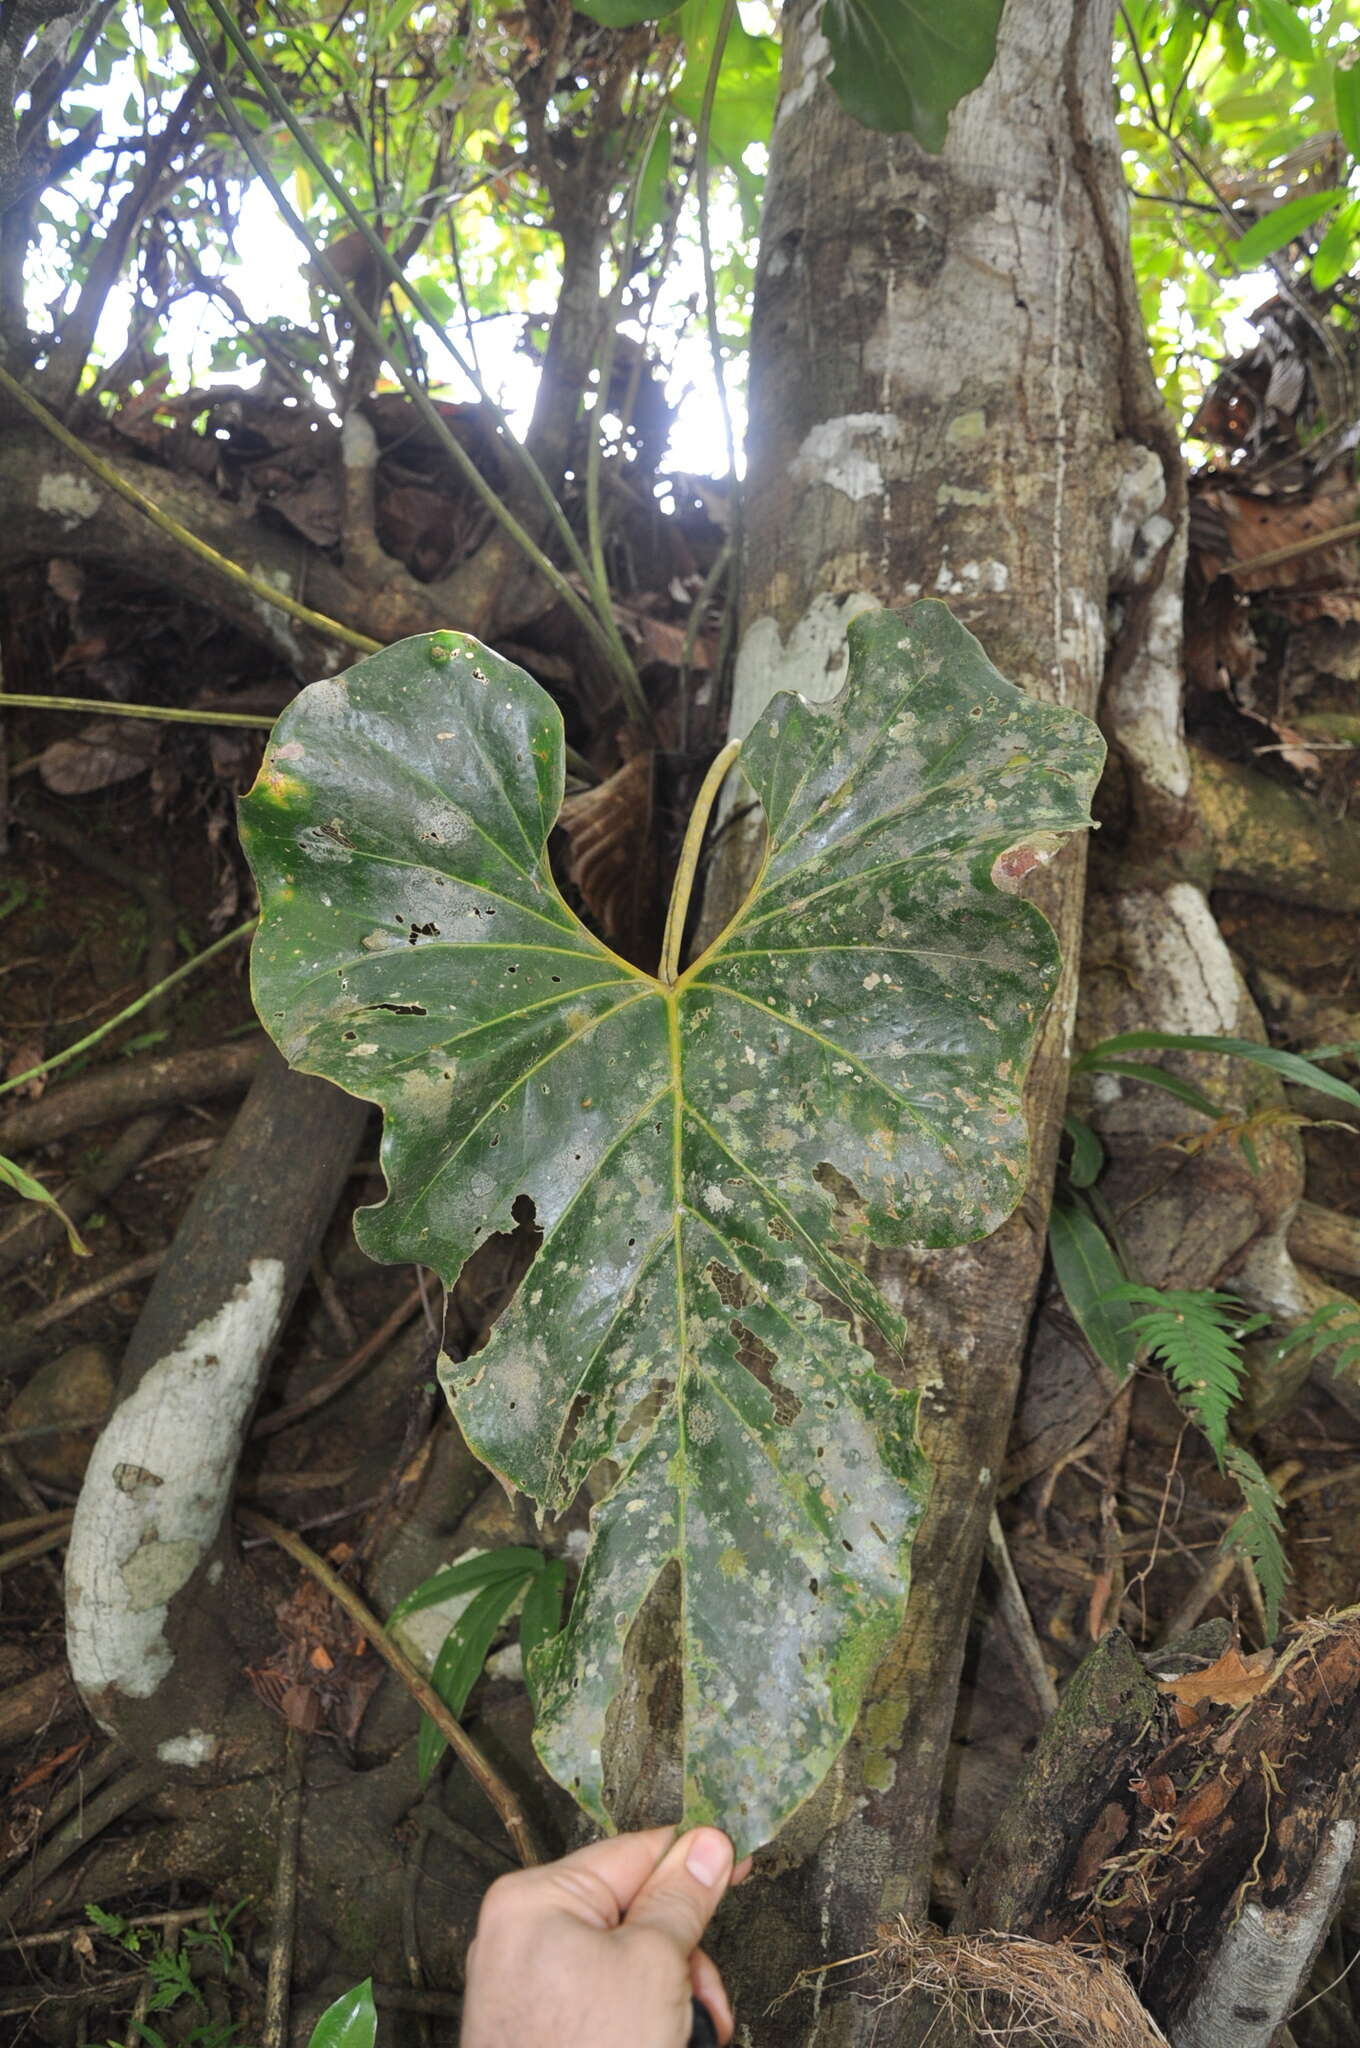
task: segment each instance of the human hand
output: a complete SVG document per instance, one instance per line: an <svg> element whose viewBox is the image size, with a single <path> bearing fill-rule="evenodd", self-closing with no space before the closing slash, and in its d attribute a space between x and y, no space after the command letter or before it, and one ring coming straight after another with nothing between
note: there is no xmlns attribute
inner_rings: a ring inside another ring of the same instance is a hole
<svg viewBox="0 0 1360 2048"><path fill-rule="evenodd" d="M734 1871L732 1845L720 1830L702 1826L676 1838L672 1828L659 1828L600 1841L555 1862L499 1878L486 1893L469 1956L461 2048L687 2048L694 1997L708 2010L721 2045L732 2041L733 2017L720 1974L697 1944L728 1886L746 1876L749 1860Z"/></svg>

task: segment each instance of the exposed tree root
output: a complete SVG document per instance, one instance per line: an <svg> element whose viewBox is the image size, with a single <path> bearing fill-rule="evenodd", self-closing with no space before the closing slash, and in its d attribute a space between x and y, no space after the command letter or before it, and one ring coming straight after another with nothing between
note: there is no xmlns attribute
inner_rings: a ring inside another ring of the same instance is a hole
<svg viewBox="0 0 1360 2048"><path fill-rule="evenodd" d="M1140 2005L1121 1969L1095 1948L999 1934L952 1936L902 1920L883 1932L873 1965L886 1986L883 2004L917 1993L952 2025L954 2043L1026 2044L1026 2048L1166 2048L1166 2037Z"/></svg>

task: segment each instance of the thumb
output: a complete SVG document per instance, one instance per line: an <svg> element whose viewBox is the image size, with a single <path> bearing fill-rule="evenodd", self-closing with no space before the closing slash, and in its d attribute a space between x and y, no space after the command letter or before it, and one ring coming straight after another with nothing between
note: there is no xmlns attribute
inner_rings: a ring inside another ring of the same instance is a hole
<svg viewBox="0 0 1360 2048"><path fill-rule="evenodd" d="M639 1890L625 1916L623 1925L628 1928L646 1927L668 1935L686 1957L696 1948L730 1881L735 1853L728 1837L716 1828L700 1827L678 1838Z"/></svg>

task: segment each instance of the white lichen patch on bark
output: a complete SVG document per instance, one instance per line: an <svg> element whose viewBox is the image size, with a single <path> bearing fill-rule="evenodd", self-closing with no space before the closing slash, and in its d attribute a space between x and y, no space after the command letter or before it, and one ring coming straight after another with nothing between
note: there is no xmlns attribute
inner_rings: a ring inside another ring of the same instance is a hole
<svg viewBox="0 0 1360 2048"><path fill-rule="evenodd" d="M55 514L66 531L71 530L97 514L102 501L100 491L88 478L75 472L57 471L43 474L38 483L37 500L40 510Z"/></svg>
<svg viewBox="0 0 1360 2048"><path fill-rule="evenodd" d="M187 1582L217 1534L233 1477L241 1431L257 1389L260 1363L277 1333L284 1303L285 1269L277 1258L252 1259L248 1278L169 1355L157 1362L116 1410L93 1452L75 1515L67 1564L68 1653L73 1674L82 1691L96 1695L111 1688L132 1698L150 1698L172 1668L173 1654L166 1632L169 1603Z"/></svg>
<svg viewBox="0 0 1360 2048"><path fill-rule="evenodd" d="M297 663L300 671L305 668L305 658L301 642L285 611L252 594L249 601L251 609L268 631L273 641ZM286 570L278 568L272 570L257 561L250 564L250 574L257 580L273 586L284 596L294 597L293 581Z"/></svg>
<svg viewBox="0 0 1360 2048"><path fill-rule="evenodd" d="M808 36L803 48L803 61L801 74L797 85L783 95L776 115L776 127L780 126L801 107L810 100L828 67L827 62L831 54L829 40L818 30L814 30Z"/></svg>
<svg viewBox="0 0 1360 2048"><path fill-rule="evenodd" d="M891 413L854 413L818 422L805 436L790 467L794 481L809 485L822 484L855 501L883 494L884 480L879 454L896 449L902 438L902 423ZM870 453L874 446L880 453Z"/></svg>
<svg viewBox="0 0 1360 2048"><path fill-rule="evenodd" d="M859 589L843 595L820 593L784 641L774 617L762 616L753 621L743 637L737 656L729 731L731 738L745 738L776 691L790 689L813 703L830 701L839 693L847 674L849 657L846 630L852 618L881 606L878 597Z"/></svg>
<svg viewBox="0 0 1360 2048"><path fill-rule="evenodd" d="M197 1767L213 1759L219 1746L217 1738L204 1729L192 1728L182 1736L167 1739L158 1745L156 1754L160 1760L170 1765Z"/></svg>
<svg viewBox="0 0 1360 2048"><path fill-rule="evenodd" d="M1166 571L1149 603L1137 649L1122 676L1109 711L1111 735L1132 766L1154 788L1177 801L1186 798L1190 789L1190 768L1183 723L1182 589L1187 539L1183 532L1175 541ZM1134 562L1147 559L1140 540L1151 546L1150 528L1166 527L1156 514L1134 536Z"/></svg>

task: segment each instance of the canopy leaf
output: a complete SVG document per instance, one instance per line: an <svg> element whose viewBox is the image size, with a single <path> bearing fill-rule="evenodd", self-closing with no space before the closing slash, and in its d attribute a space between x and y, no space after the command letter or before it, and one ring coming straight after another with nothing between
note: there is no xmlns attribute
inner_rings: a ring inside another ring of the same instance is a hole
<svg viewBox="0 0 1360 2048"><path fill-rule="evenodd" d="M740 764L768 822L765 861L742 914L671 986L615 957L559 896L544 850L563 792L562 719L547 694L521 670L460 634L411 639L304 691L280 719L241 823L263 900L253 971L259 1013L289 1060L383 1106L387 1200L360 1217L360 1242L378 1259L425 1261L451 1284L476 1246L532 1203L542 1243L517 1296L476 1358L441 1370L464 1433L484 1461L551 1511L564 1509L602 1458L620 1475L592 1515L593 1542L566 1628L532 1656L540 1755L595 1816L608 1818L601 1754L629 1627L668 1566L681 1578L686 1820L717 1818L744 1849L769 1837L821 1780L851 1730L866 1679L902 1615L923 1482L913 1397L874 1365L903 1341L901 1318L846 1253L872 1243L946 1245L986 1235L1016 1206L1027 1176L1020 1085L1059 962L1053 933L1036 909L996 885L1082 824L1104 749L1094 725L1010 686L942 605L856 619L847 687L831 706L779 695L746 741Z"/></svg>
<svg viewBox="0 0 1360 2048"><path fill-rule="evenodd" d="M956 0L826 0L821 25L833 55L832 87L848 112L866 127L887 132L911 132L926 149L938 153L944 146L949 115L958 101L984 81L994 62L1003 0L975 0L961 7Z"/></svg>

